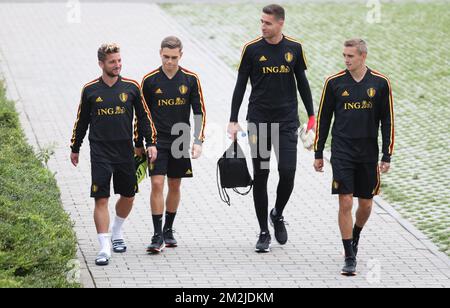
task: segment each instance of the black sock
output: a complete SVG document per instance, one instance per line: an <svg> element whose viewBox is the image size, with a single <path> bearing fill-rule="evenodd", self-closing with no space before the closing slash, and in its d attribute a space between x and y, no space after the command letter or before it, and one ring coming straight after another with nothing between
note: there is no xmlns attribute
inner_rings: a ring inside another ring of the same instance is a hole
<svg viewBox="0 0 450 308"><path fill-rule="evenodd" d="M176 212L173 213L169 212L166 211L165 216L165 222L163 230L166 231L170 229L172 229L174 220L176 215Z"/></svg>
<svg viewBox="0 0 450 308"><path fill-rule="evenodd" d="M344 240L344 239L342 240L345 251L345 257L353 257L355 256L352 245L352 239L348 239Z"/></svg>
<svg viewBox="0 0 450 308"><path fill-rule="evenodd" d="M163 215L152 215L154 229L154 233L157 234L162 234L162 221Z"/></svg>
<svg viewBox="0 0 450 308"><path fill-rule="evenodd" d="M356 244L358 244L360 236L360 234L363 228L358 226L355 223L353 230L353 239Z"/></svg>
<svg viewBox="0 0 450 308"><path fill-rule="evenodd" d="M256 213L258 221L260 226L261 232L269 232L268 223L268 204L267 183L269 174L260 174L254 175L253 192L253 196Z"/></svg>
<svg viewBox="0 0 450 308"><path fill-rule="evenodd" d="M279 181L277 189L277 195L276 199L274 215L277 217L281 217L283 213L285 207L290 197L294 187L295 170L290 170L284 171L279 171Z"/></svg>

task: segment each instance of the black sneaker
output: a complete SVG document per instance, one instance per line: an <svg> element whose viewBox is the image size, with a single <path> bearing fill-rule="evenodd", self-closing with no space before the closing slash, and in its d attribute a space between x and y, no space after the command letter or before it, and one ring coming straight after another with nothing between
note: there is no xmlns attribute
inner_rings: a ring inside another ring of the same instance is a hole
<svg viewBox="0 0 450 308"><path fill-rule="evenodd" d="M177 247L177 242L173 235L174 232L175 234L175 231L171 229L168 229L164 231L163 234L165 245L167 247Z"/></svg>
<svg viewBox="0 0 450 308"><path fill-rule="evenodd" d="M271 237L269 232L261 232L259 236L258 242L257 242L256 246L255 251L259 253L270 252Z"/></svg>
<svg viewBox="0 0 450 308"><path fill-rule="evenodd" d="M356 274L356 266L357 264L356 257L346 257L345 260L345 265L342 270L341 273L342 275L347 276L355 276Z"/></svg>
<svg viewBox="0 0 450 308"><path fill-rule="evenodd" d="M273 213L274 209L272 209L270 213L270 220L271 224L274 228L275 237L277 241L279 244L283 245L287 242L288 236L287 231L285 225L284 217L283 216L277 217L273 215Z"/></svg>
<svg viewBox="0 0 450 308"><path fill-rule="evenodd" d="M164 239L162 234L156 234L152 237L151 244L147 247L146 251L149 253L158 253L162 251L165 247Z"/></svg>
<svg viewBox="0 0 450 308"><path fill-rule="evenodd" d="M357 239L353 239L352 244L352 246L355 257L357 256L358 250L359 238L355 238Z"/></svg>

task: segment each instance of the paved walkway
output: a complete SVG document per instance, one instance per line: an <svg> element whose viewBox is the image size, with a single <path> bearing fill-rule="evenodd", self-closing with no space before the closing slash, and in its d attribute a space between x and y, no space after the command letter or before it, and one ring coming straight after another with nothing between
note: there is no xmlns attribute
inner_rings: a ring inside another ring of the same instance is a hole
<svg viewBox="0 0 450 308"><path fill-rule="evenodd" d="M26 135L32 145L43 147L55 143L56 151L49 164L57 179L64 207L74 221L80 249L79 257L85 269L83 279L85 286L108 287L383 287L450 287L450 262L448 257L438 252L428 239L402 219L386 204L380 200L363 234L359 259L359 275L351 279L338 275L343 261L337 219L336 198L330 195L330 166L326 164L326 173L318 174L312 171L313 153L300 150L295 190L286 211L290 239L286 246L273 245L273 252L269 254L255 254L253 249L257 239L257 224L251 197L232 196L232 207L227 207L218 197L215 177L216 159L226 147L225 130L236 73L208 51L208 47L197 41L155 5L142 3L124 4L115 3L96 3L82 4L81 23L67 23L69 9L62 3L29 4L0 3L0 69L7 83L9 96L16 101ZM89 197L90 175L88 141L82 148L79 168L72 167L69 160L69 144L82 84L99 76L95 51L103 41L116 41L122 45L123 75L140 80L144 74L159 65L158 51L161 39L168 34L179 35L186 47L182 65L198 73L203 85L208 115L207 136L203 157L193 164L195 178L184 181L181 206L175 224L180 246L158 255L147 255L144 248L151 238L152 224L149 209L149 180L142 186L131 215L124 228L129 250L125 255L114 255L109 267L96 267L93 263L97 250L97 239L92 217L93 203ZM275 171L270 178L270 199L273 204L277 178ZM241 110L242 120L247 111Z"/></svg>

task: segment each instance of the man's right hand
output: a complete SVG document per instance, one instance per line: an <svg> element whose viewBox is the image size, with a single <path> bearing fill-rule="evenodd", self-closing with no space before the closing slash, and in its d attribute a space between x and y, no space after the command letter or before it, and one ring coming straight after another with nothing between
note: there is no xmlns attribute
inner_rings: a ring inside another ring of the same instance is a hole
<svg viewBox="0 0 450 308"><path fill-rule="evenodd" d="M237 137L237 133L240 131L242 131L242 129L239 124L238 122L230 122L228 125L227 131L228 135L231 140L235 141Z"/></svg>
<svg viewBox="0 0 450 308"><path fill-rule="evenodd" d="M135 155L140 157L144 155L145 155L145 151L143 147L138 147L140 148L135 147L134 150Z"/></svg>
<svg viewBox="0 0 450 308"><path fill-rule="evenodd" d="M152 146L147 148L147 152L148 158L150 163L152 163L156 160L157 156L157 150L156 146Z"/></svg>
<svg viewBox="0 0 450 308"><path fill-rule="evenodd" d="M323 170L324 164L323 159L315 159L314 164L315 165L313 165L316 172L323 172Z"/></svg>
<svg viewBox="0 0 450 308"><path fill-rule="evenodd" d="M70 157L72 164L76 167L78 165L79 161L79 153L71 153Z"/></svg>

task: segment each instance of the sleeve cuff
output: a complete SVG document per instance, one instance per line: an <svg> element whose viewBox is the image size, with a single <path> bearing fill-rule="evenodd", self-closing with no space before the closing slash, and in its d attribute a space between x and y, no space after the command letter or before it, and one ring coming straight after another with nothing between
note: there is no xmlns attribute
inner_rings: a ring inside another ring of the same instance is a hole
<svg viewBox="0 0 450 308"><path fill-rule="evenodd" d="M157 146L156 145L156 143L146 143L146 148L153 147ZM143 147L143 146L144 145L140 146Z"/></svg>
<svg viewBox="0 0 450 308"><path fill-rule="evenodd" d="M80 150L80 148L79 147L71 146L71 150L73 154L74 153L78 154Z"/></svg>
<svg viewBox="0 0 450 308"><path fill-rule="evenodd" d="M382 161L385 162L390 163L391 161L391 156L389 155L384 154L382 157Z"/></svg>
<svg viewBox="0 0 450 308"><path fill-rule="evenodd" d="M315 153L315 159L323 159L323 153L321 150L320 152L318 151L316 152Z"/></svg>

